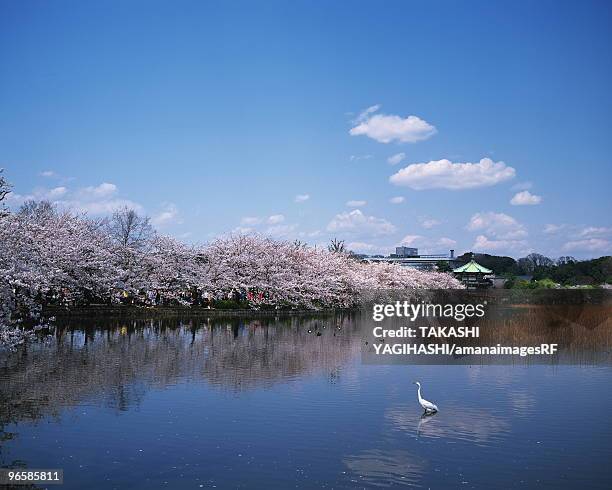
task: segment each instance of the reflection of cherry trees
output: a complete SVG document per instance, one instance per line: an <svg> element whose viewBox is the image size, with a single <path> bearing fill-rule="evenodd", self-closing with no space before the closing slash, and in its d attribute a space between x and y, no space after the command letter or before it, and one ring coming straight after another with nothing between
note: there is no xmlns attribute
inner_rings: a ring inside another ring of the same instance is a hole
<svg viewBox="0 0 612 490"><path fill-rule="evenodd" d="M257 236L236 235L217 239L204 246L191 246L153 232L146 220L127 209L117 213L109 220L95 220L66 211L57 211L50 203L27 203L19 212L6 214L0 217L0 326L12 325L37 318L42 304L72 305L127 302L131 304L154 305L159 304L210 305L213 300L232 298L253 307L314 309L332 307L350 307L357 303L359 290L382 288L457 288L461 285L449 275L415 270L387 264L364 264L345 254ZM6 341L14 330L0 327L1 333Z"/></svg>
<svg viewBox="0 0 612 490"><path fill-rule="evenodd" d="M310 373L327 372L335 376L348 361L358 355L360 348L360 336L351 315L339 314L316 317L291 316L255 320L233 319L180 319L115 321L96 328L77 329L58 327L53 339L45 343L29 343L22 352L6 357L5 368L9 376L3 376L0 386L0 426L23 420L34 420L46 415L60 413L64 408L96 398L101 404L123 410L138 403L150 388L165 387L187 379L194 383L204 382L223 390L240 391L271 385Z"/></svg>

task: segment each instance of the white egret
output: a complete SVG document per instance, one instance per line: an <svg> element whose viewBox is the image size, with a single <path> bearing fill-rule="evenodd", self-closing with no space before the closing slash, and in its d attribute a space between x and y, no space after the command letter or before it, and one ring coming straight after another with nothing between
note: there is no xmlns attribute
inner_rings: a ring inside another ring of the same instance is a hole
<svg viewBox="0 0 612 490"><path fill-rule="evenodd" d="M421 393L421 384L417 381L413 382L418 386L418 390L417 391L419 404L422 406L425 411L426 415L428 413L434 413L438 411L438 407L433 403L422 398Z"/></svg>

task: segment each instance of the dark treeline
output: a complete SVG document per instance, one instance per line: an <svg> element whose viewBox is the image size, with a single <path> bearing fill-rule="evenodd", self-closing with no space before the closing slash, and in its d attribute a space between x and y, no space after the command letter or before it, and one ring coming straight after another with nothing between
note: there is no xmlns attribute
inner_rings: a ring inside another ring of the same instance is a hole
<svg viewBox="0 0 612 490"><path fill-rule="evenodd" d="M543 255L534 253L517 260L511 257L486 254L479 254L465 253L458 258L467 262L473 257L477 262L486 267L493 270L496 274L510 278L518 276L531 276L535 282L548 279L556 283L569 286L580 285L589 285L612 284L612 256L606 256L589 260L578 260L570 256L563 256L554 260Z"/></svg>

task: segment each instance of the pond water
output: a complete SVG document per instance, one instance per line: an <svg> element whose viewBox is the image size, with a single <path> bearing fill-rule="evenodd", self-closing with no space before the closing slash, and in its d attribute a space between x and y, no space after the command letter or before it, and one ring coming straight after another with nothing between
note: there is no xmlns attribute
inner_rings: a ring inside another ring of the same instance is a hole
<svg viewBox="0 0 612 490"><path fill-rule="evenodd" d="M371 365L362 363L363 334L359 314L339 313L315 317L297 316L274 318L191 318L120 320L83 319L67 321L52 339L3 357L0 372L0 450L1 466L64 469L64 484L63 489L156 488L363 488L409 486L420 488L612 488L612 367L602 363L530 365ZM440 406L439 414L423 418L412 380L421 380L425 397Z"/></svg>

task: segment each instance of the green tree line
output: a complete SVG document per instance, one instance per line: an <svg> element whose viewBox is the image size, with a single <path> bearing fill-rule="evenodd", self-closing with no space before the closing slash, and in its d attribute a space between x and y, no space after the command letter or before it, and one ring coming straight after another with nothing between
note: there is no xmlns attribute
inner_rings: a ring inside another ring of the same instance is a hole
<svg viewBox="0 0 612 490"><path fill-rule="evenodd" d="M552 287L556 284L561 284L566 286L612 284L612 256L605 256L589 260L579 260L569 256L563 256L554 260L541 254L533 253L517 260L508 256L498 256L487 254L478 254L466 253L459 257L459 260L468 261L473 257L478 263L492 270L498 275L507 277L512 285L519 284L516 280L516 276L531 276L532 282L537 282L536 286L543 287Z"/></svg>

